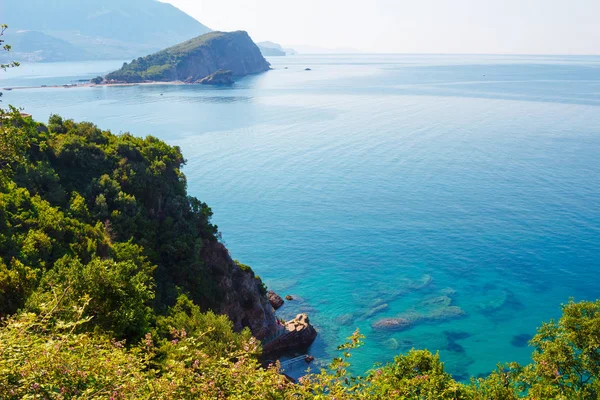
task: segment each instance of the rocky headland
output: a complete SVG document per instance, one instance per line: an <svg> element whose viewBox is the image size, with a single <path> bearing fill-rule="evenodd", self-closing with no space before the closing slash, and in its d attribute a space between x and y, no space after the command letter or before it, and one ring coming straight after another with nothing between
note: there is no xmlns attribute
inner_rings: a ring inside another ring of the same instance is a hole
<svg viewBox="0 0 600 400"><path fill-rule="evenodd" d="M234 78L264 72L270 70L270 64L265 60L258 47L252 40L247 32L240 31L234 32L211 32L142 58L136 59L129 63L125 63L122 68L107 75L104 81L108 83L174 82L178 81L192 83L201 81L209 76L205 82L228 80L227 76ZM211 79L211 75L223 70Z"/></svg>

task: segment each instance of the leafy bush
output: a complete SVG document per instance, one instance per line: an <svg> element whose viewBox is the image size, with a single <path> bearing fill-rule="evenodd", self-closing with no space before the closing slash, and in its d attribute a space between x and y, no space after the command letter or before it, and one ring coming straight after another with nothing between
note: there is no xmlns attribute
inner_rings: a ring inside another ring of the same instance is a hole
<svg viewBox="0 0 600 400"><path fill-rule="evenodd" d="M9 122L1 126L2 137L10 137L3 158L6 166L0 174L0 211L4 217L0 222L0 257L7 269L17 261L30 268L39 280L64 257L69 257L74 270L95 273L117 256L117 247L133 239L150 266L156 265L155 273L137 263L137 267L145 270L145 287L154 285L150 280L155 279L154 307L161 310L175 303L178 287L205 309L219 305L205 294L217 291L215 279L204 265L202 251L208 243L216 243L217 228L210 223L212 212L206 204L187 196L185 178L180 169L184 163L180 150L152 137L137 138L127 134L116 136L89 123L74 123L53 114L47 127L23 118L14 109ZM0 315L14 312L25 304L28 293L20 288L21 298L15 298L16 290L12 290L13 301L0 305ZM113 265L125 268L127 259ZM58 279L54 270L53 280Z"/></svg>
<svg viewBox="0 0 600 400"><path fill-rule="evenodd" d="M226 326L226 318L206 315L204 329L188 335L183 328L173 332L173 339L167 344L156 344L149 334L137 346L128 347L102 333L85 333L84 327L90 320L82 317L87 306L86 298L75 307L72 319L64 320L59 317L68 313L62 300L66 295L66 291L56 299L44 305L39 314L23 313L5 320L0 330L0 397L4 399L42 398L53 399L79 398L84 399L132 399L145 398L160 399L193 398L211 399L252 398L268 399L289 398L284 391L290 384L274 368L262 369L253 355L257 353L259 346L257 341L249 335L237 336L230 331L226 337L218 337L212 322L217 319L217 325ZM221 344L215 354L215 343ZM156 362L160 354L161 360Z"/></svg>
<svg viewBox="0 0 600 400"><path fill-rule="evenodd" d="M561 319L544 324L533 339L533 363L524 366L514 363L500 366L486 378L472 379L469 384L457 382L446 371L437 354L415 349L362 376L352 376L348 370L352 350L361 346L363 337L357 331L339 350L343 353L325 369L308 375L295 385L279 373L277 366L262 367L258 360L262 347L247 329L237 334L228 318L204 311L220 303L219 279L254 277L263 296L267 290L249 266L231 261L226 249L217 240L217 227L210 223L212 212L206 204L187 195L185 177L180 170L184 162L180 150L152 137L115 136L88 123L76 123L53 115L47 126L38 124L14 111L0 125L0 335L0 398L99 399L157 398L260 399L597 399L600 395L600 301L565 304ZM252 304L252 293L244 293L241 302Z"/></svg>

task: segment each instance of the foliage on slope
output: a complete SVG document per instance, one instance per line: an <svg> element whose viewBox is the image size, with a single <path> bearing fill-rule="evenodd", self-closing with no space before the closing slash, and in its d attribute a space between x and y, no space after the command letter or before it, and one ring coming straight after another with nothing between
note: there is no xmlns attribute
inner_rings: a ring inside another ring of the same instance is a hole
<svg viewBox="0 0 600 400"><path fill-rule="evenodd" d="M217 228L210 223L211 210L203 203L186 195L182 153L154 138L136 138L128 134L116 136L86 123L76 123L53 116L46 127L14 112L0 124L0 314L0 398L99 399L178 398L235 399L572 399L596 399L600 394L600 302L569 303L563 307L563 318L543 325L531 342L534 349L531 364L523 366L515 363L499 367L486 378L473 379L470 383L457 382L445 369L438 356L424 350L412 350L387 365L374 368L364 376L352 376L348 370L351 351L361 345L363 337L357 332L339 350L343 353L321 372L310 374L297 383L290 382L273 366L263 369L259 363L260 345L247 329L237 334L229 318L204 311L221 300L217 280L233 270L209 271L202 252L216 243ZM247 265L231 262L237 274L253 274Z"/></svg>
<svg viewBox="0 0 600 400"><path fill-rule="evenodd" d="M204 309L217 309L226 295L218 284L221 276L231 274L235 264L226 265L223 271L214 268L205 261L217 242L217 228L210 223L211 211L207 205L187 195L185 178L180 169L184 162L180 150L152 137L141 139L128 134L115 136L88 123L76 123L52 116L47 127L22 118L14 111L10 121L2 126L0 206L0 315L8 315L25 306L32 307L43 301L50 288L72 286L80 294L94 294L88 310L97 310L95 322L113 330L118 337L131 337L142 334L152 319L152 308L160 311L173 304L180 292L186 293ZM120 315L117 304L124 308ZM257 280L257 290L263 287ZM113 315L102 308L110 308Z"/></svg>
<svg viewBox="0 0 600 400"><path fill-rule="evenodd" d="M341 356L333 360L329 368L306 376L294 384L278 372L277 366L261 367L255 358L259 348L257 341L248 334L235 334L225 317L203 313L183 296L162 320L159 328L148 334L135 346L127 346L98 331L91 332L84 330L90 319L82 318L89 298L83 298L74 310L76 315L66 320L58 316L63 314L60 297L44 305L39 314L21 313L4 321L0 331L0 394L5 399L37 398L60 399L72 398L95 399L169 399L178 398L201 399L467 399L597 399L600 392L598 381L598 327L600 323L600 303L569 303L563 307L564 315L559 321L544 325L532 341L534 348L534 362L526 367L515 364L500 366L486 378L473 379L467 384L457 382L446 371L438 356L424 350L414 350L395 358L394 362L371 370L364 376L352 376L347 370L353 349L361 346L363 337L357 332L340 348ZM161 330L167 327L170 331L166 337Z"/></svg>

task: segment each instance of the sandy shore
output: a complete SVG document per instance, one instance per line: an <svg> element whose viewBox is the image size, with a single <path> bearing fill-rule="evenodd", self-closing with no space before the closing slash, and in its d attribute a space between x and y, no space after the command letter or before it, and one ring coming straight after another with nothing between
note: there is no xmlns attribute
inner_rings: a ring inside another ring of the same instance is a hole
<svg viewBox="0 0 600 400"><path fill-rule="evenodd" d="M162 85L187 85L187 83L180 81L160 82L155 82L127 83L105 83L101 84L85 83L68 84L60 85L53 85L31 86L24 86L14 87L8 86L0 88L0 90L8 91L15 90L35 89L58 88L63 88L70 89L74 88L105 87L132 86L139 86Z"/></svg>

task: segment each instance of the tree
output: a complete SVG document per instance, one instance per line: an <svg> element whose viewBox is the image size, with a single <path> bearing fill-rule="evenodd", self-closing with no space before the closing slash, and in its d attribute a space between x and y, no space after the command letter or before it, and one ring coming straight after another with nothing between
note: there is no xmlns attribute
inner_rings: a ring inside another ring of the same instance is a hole
<svg viewBox="0 0 600 400"><path fill-rule="evenodd" d="M10 106L8 111L0 108L0 177L11 172L14 165L24 162L25 158L25 154L27 147L27 141L25 136L22 131L17 126L20 122L24 122L19 110Z"/></svg>
<svg viewBox="0 0 600 400"><path fill-rule="evenodd" d="M542 325L530 343L535 349L532 356L534 362L520 370L520 390L528 390L530 396L537 398L560 398L597 399L600 393L600 300L593 302L582 302L576 303L572 300L562 307L563 315L558 321L551 321Z"/></svg>
<svg viewBox="0 0 600 400"><path fill-rule="evenodd" d="M7 52L11 50L11 46L7 44L5 44L5 42L1 37L4 36L4 32L9 28L6 24L1 24L3 25L0 25L0 47L1 51L7 51ZM0 64L0 69L6 70L6 69L19 66L19 62L10 62L7 64ZM0 92L0 97L2 97L2 92Z"/></svg>

